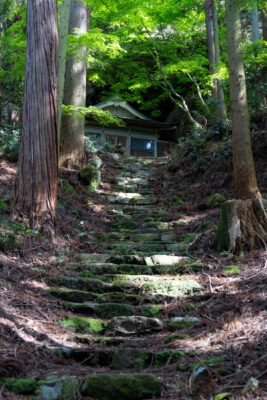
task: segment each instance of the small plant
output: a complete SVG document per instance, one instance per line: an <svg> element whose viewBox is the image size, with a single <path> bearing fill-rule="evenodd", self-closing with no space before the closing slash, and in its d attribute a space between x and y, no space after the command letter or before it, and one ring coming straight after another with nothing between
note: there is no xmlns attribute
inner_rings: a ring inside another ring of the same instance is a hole
<svg viewBox="0 0 267 400"><path fill-rule="evenodd" d="M19 154L20 138L20 130L5 131L1 130L0 133L0 145L2 148L3 154L8 160L13 161L17 161L18 159Z"/></svg>

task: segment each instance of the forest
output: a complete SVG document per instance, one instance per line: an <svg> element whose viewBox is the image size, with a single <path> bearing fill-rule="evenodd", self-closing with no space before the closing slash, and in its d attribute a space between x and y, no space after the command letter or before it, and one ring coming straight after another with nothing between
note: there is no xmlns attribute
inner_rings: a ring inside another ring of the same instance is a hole
<svg viewBox="0 0 267 400"><path fill-rule="evenodd" d="M266 307L267 265L267 5L265 0L1 0L0 5L0 400L178 400L267 399Z"/></svg>

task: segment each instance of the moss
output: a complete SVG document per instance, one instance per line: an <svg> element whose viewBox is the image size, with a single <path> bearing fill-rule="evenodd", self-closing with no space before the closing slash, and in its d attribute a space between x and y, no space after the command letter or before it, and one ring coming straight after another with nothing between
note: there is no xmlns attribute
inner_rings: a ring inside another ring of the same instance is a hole
<svg viewBox="0 0 267 400"><path fill-rule="evenodd" d="M29 379L21 379L5 378L0 380L0 385L4 385L7 390L13 393L24 395L33 395L36 391L38 387L38 382L37 380L28 378Z"/></svg>
<svg viewBox="0 0 267 400"><path fill-rule="evenodd" d="M193 371L200 367L205 366L205 365L212 366L217 365L224 361L224 357L219 357L215 358L212 358L207 360L203 360L200 362L189 364L180 364L177 368L178 370L183 371L189 371L187 370Z"/></svg>
<svg viewBox="0 0 267 400"><path fill-rule="evenodd" d="M74 186L69 183L69 181L65 180L64 179L61 183L61 185L62 189L66 190L70 192L75 192L75 190Z"/></svg>
<svg viewBox="0 0 267 400"><path fill-rule="evenodd" d="M215 193L214 195L210 196L206 202L206 206L209 208L214 208L219 207L226 201L226 197L223 195L219 193Z"/></svg>
<svg viewBox="0 0 267 400"><path fill-rule="evenodd" d="M88 186L88 190L91 191L96 190L98 187L100 183L101 179L101 173L97 168L88 166L79 171L79 177L82 182Z"/></svg>
<svg viewBox="0 0 267 400"><path fill-rule="evenodd" d="M143 306L140 310L140 315L147 317L158 317L162 316L162 311L163 313L162 307L158 305L145 305L147 306Z"/></svg>
<svg viewBox="0 0 267 400"><path fill-rule="evenodd" d="M62 326L68 329L73 332L80 333L102 333L105 329L107 325L107 323L103 321L96 319L79 317L77 316L72 316L63 319L59 321Z"/></svg>
<svg viewBox="0 0 267 400"><path fill-rule="evenodd" d="M182 340L187 338L190 336L187 334L180 334L178 335L172 335L165 338L164 343L168 344L173 342L177 340Z"/></svg>
<svg viewBox="0 0 267 400"><path fill-rule="evenodd" d="M228 275L237 275L241 273L241 271L239 267L234 265L229 265L231 266L226 266L224 269L224 273Z"/></svg>
<svg viewBox="0 0 267 400"><path fill-rule="evenodd" d="M77 302L92 301L96 300L98 298L98 294L93 293L84 291L67 289L47 289L46 292L52 295L57 298L61 299L62 300L71 302L73 301Z"/></svg>
<svg viewBox="0 0 267 400"><path fill-rule="evenodd" d="M157 366L164 366L167 362L169 363L178 361L180 358L184 356L184 352L179 350L175 350L169 349L171 350L166 350L159 352L155 354L154 365Z"/></svg>
<svg viewBox="0 0 267 400"><path fill-rule="evenodd" d="M124 374L120 375L116 374L105 374L101 375L94 375L87 377L81 389L83 395L92 397L95 400L141 400L156 397L160 397L161 388L161 384L158 378L151 374Z"/></svg>

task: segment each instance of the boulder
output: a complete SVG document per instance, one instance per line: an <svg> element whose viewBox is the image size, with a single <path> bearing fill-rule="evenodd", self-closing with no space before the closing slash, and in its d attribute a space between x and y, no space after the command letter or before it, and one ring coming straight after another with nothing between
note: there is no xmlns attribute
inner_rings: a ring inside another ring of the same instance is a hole
<svg viewBox="0 0 267 400"><path fill-rule="evenodd" d="M101 158L97 156L95 156L89 159L88 160L88 165L95 168L100 169L103 164L103 162Z"/></svg>
<svg viewBox="0 0 267 400"><path fill-rule="evenodd" d="M101 173L97 168L89 166L86 167L80 170L79 175L80 180L86 185L87 185L89 190L96 190L98 187L100 183L101 179Z"/></svg>
<svg viewBox="0 0 267 400"><path fill-rule="evenodd" d="M122 335L120 336L136 335L145 333L149 333L153 331L158 331L163 329L163 322L156 318L151 318L140 316L123 316L121 317L116 317L111 320L108 325L108 331L110 335Z"/></svg>

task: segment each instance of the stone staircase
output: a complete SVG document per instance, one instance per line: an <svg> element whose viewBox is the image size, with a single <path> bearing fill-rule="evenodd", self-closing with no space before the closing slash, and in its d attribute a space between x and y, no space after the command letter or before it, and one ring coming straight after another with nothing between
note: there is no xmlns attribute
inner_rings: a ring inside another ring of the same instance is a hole
<svg viewBox="0 0 267 400"><path fill-rule="evenodd" d="M167 306L177 303L177 299L189 299L199 295L201 285L196 276L191 276L202 267L186 255L187 242L185 237L178 238L171 225L172 217L153 193L151 186L154 171L153 160L141 159L131 159L116 169L116 180L113 191L106 196L109 205L106 209L108 232L89 232L90 241L98 243L103 252L96 254L77 254L73 262L67 265L69 274L45 278L46 292L61 303L65 311L65 316L58 322L68 335L69 347L54 346L49 349L57 357L74 362L88 366L88 376L80 386L73 376L48 378L39 388L41 399L72 399L70 392L78 389L80 396L88 396L95 400L121 400L164 399L162 381L169 394L167 398L177 398L173 381L178 371L193 371L198 364L193 354L184 351L181 341L189 335L185 331L201 322L186 301L182 314ZM163 367L174 363L178 364L167 380L161 376Z"/></svg>

